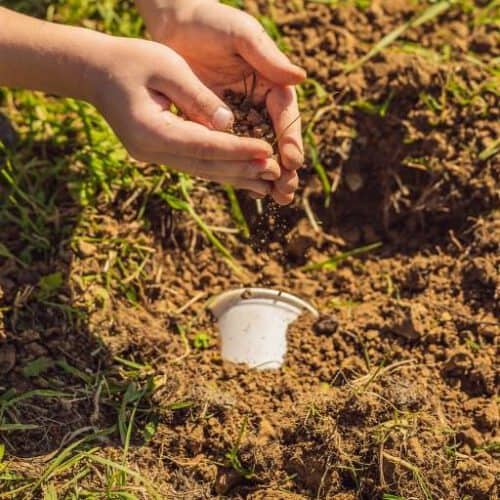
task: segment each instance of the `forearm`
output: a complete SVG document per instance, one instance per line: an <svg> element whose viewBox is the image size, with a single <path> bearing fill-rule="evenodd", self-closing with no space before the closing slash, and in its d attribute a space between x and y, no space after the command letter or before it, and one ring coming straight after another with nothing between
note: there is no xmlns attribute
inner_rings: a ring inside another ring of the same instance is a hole
<svg viewBox="0 0 500 500"><path fill-rule="evenodd" d="M90 30L51 23L28 17L0 7L0 85L35 90L92 101L94 91L94 69L97 68L99 55L105 50L107 36Z"/></svg>

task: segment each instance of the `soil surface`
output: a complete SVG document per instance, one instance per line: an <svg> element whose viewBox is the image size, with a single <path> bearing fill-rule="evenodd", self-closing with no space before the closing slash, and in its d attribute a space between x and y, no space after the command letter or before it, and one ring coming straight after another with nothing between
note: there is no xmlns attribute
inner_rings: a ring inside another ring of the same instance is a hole
<svg viewBox="0 0 500 500"><path fill-rule="evenodd" d="M115 355L153 368L156 385L144 407L154 410L156 431L146 442L140 431L144 424L140 411L128 457L158 488L162 498L333 499L498 499L499 456L498 357L500 282L499 155L481 155L499 136L498 86L492 86L488 63L500 55L498 34L488 25L475 24L468 12L452 7L433 21L406 31L399 42L348 73L341 64L358 60L385 35L411 18L417 10L412 1L374 1L365 9L308 2L298 11L294 2L272 2L289 55L324 89L324 95L311 83L305 87L303 124L309 131L308 152L317 145L317 162L324 167L332 192L326 196L312 160L301 172L301 189L292 206L281 208L264 199L261 214L254 199L238 194L252 237L248 240L230 232L216 233L236 259L239 269L229 266L186 213L167 209L153 198L139 218L140 200L119 192L112 203L99 204L94 222L75 229L89 241L69 248L63 239L52 257L43 256L33 269L23 269L11 259L0 260L0 363L1 385L23 391L44 388L44 377L60 377L62 390L82 382L54 365L40 377L26 377L22 367L34 359L67 360L81 371L116 370ZM216 326L204 306L211 295L237 286L268 286L296 294L318 307L320 320L302 316L289 330L289 353L282 370L257 372L222 361L218 352ZM45 427L14 436L8 444L21 469L35 471L40 463L22 459L55 451L64 437L87 426L103 428L112 423L115 414L105 406L96 410L95 393L46 409ZM134 307L117 289L106 293L82 279L100 269L117 249L98 242L123 240L152 249ZM30 293L41 275L64 268L69 282L63 294L71 306L85 312L88 321L70 325L63 309L48 309ZM210 227L235 227L222 189L201 184L190 193L195 208ZM235 132L274 139L265 110L232 96L231 103L239 108ZM268 2L245 2L250 13L269 15ZM3 233L2 240L15 255L20 251L16 234ZM111 458L120 456L114 437L103 438ZM39 422L27 406L18 417L24 423ZM61 192L64 216L72 218L69 196ZM361 248L358 256L347 257L343 252ZM83 482L98 483L100 479L92 473Z"/></svg>

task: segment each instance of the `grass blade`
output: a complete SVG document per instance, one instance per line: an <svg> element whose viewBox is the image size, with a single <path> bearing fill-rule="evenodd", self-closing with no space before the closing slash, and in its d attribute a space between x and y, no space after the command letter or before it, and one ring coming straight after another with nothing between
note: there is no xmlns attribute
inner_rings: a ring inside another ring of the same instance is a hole
<svg viewBox="0 0 500 500"><path fill-rule="evenodd" d="M247 239L250 238L250 232L249 227L245 218L233 187L229 185L225 185L224 188L228 197L230 204L231 213L243 237Z"/></svg>
<svg viewBox="0 0 500 500"><path fill-rule="evenodd" d="M305 133L305 140L309 147L309 150L311 162L320 179L325 197L325 207L329 207L331 196L331 184L324 167L320 161L316 141L312 130L309 126Z"/></svg>
<svg viewBox="0 0 500 500"><path fill-rule="evenodd" d="M37 429L41 426L33 424L27 424L15 423L13 424L0 424L0 432L18 431L25 430L32 430Z"/></svg>
<svg viewBox="0 0 500 500"><path fill-rule="evenodd" d="M349 251L343 252L332 257L324 261L317 263L313 263L309 264L302 269L305 271L309 271L321 269L326 270L335 270L339 264L346 260L347 258L360 255L374 250L382 246L382 242L378 242L364 246L359 247Z"/></svg>

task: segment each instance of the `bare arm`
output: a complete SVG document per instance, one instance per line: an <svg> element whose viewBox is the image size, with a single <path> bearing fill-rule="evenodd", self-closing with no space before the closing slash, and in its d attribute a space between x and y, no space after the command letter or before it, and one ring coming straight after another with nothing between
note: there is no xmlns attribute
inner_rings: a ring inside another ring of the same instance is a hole
<svg viewBox="0 0 500 500"><path fill-rule="evenodd" d="M88 100L93 100L95 72L92 71L92 65L97 66L97 54L105 49L107 36L90 30L51 23L19 14L4 8L0 8L0 85L30 89Z"/></svg>
<svg viewBox="0 0 500 500"><path fill-rule="evenodd" d="M106 119L133 157L141 161L165 164L182 171L221 183L227 183L263 196L272 192L272 180L280 176L279 165L271 158L272 150L270 145L261 140L237 137L223 132L230 124L232 115L225 105L195 74L184 59L171 49L159 43L143 40L115 37L80 28L64 26L35 19L0 8L0 85L40 90L50 93L87 100L94 104ZM173 101L188 119L183 119L169 112Z"/></svg>

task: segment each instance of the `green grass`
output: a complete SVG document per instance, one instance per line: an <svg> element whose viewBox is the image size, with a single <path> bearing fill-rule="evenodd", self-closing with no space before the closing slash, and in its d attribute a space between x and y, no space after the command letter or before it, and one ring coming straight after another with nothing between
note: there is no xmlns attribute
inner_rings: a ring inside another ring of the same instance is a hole
<svg viewBox="0 0 500 500"><path fill-rule="evenodd" d="M241 426L236 440L230 450L226 453L225 457L231 467L243 477L246 479L250 479L254 477L254 471L251 470L242 465L239 457L239 453L243 438L247 428L248 423L248 419L245 418Z"/></svg>

